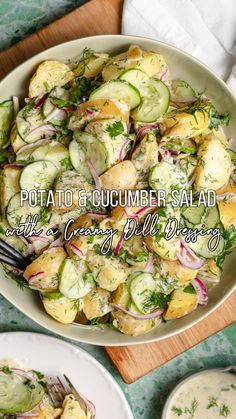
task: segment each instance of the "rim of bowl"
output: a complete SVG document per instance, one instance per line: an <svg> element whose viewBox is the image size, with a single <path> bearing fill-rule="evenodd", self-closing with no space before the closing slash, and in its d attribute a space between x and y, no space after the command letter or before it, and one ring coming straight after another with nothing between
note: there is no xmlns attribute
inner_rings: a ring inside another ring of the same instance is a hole
<svg viewBox="0 0 236 419"><path fill-rule="evenodd" d="M226 367L212 368L202 369L202 370L192 374L188 374L185 376L176 384L167 397L163 408L161 419L168 419L167 415L167 411L174 396L183 385L188 382L192 380L197 376L202 375L206 375L211 372L230 373L236 374L236 366L234 365L230 365Z"/></svg>
<svg viewBox="0 0 236 419"><path fill-rule="evenodd" d="M74 340L79 342L101 346L129 346L157 342L179 334L194 326L213 312L236 290L236 283L230 287L214 306L211 307L206 313L202 312L198 318L189 321L189 323L178 328L174 331L171 331L162 336L147 337L149 334L137 336L134 341L133 336L126 336L126 339L131 341L121 342L122 341L113 342L96 339L90 338L72 337L70 332L61 332L50 326L46 326L44 321L35 318L31 311L27 309L23 310L17 303L11 301L11 297L0 290L3 296L20 311L38 324L51 332L58 334L60 336ZM128 43L143 42L149 42L156 45L157 47L163 45L171 51L177 52L177 53L195 63L204 71L208 72L217 83L221 84L224 89L226 89L227 93L235 103L236 107L236 97L227 85L213 70L196 58L182 50L166 43L151 38L131 35L107 34L102 35L97 35L80 38L65 42L46 49L37 54L34 55L17 66L6 75L0 82L0 91L1 89L1 85L6 82L27 64L37 58L39 59L47 52L55 52L60 47L66 47L69 45L75 45L80 43L80 41L86 42L86 40L96 41L96 39L104 39L104 41L114 39L127 40ZM146 339L141 339L144 335ZM120 334L122 332L118 331L116 332ZM105 48L105 41L104 43L104 50Z"/></svg>

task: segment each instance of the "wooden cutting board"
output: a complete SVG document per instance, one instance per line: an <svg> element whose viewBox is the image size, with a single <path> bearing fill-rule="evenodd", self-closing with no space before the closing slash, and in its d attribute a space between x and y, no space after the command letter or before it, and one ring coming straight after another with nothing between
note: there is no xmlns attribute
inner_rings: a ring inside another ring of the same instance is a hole
<svg viewBox="0 0 236 419"><path fill-rule="evenodd" d="M46 27L15 45L0 54L0 80L20 63L45 49L66 41L86 36L100 34L120 34L121 16L122 12L123 0L91 0L91 1L62 18ZM162 365L213 334L236 321L236 293L234 293L220 308L197 325L187 331L182 333L175 337L170 338L157 343L127 347L105 348L112 361L126 383L131 383L156 368Z"/></svg>

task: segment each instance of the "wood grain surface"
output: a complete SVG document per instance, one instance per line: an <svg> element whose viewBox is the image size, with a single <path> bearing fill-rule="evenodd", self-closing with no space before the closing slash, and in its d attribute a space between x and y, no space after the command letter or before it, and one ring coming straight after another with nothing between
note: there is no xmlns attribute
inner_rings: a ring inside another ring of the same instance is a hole
<svg viewBox="0 0 236 419"><path fill-rule="evenodd" d="M88 36L103 34L120 34L122 9L123 5L123 0L90 0L89 2L73 11L55 22L43 28L36 33L24 39L10 48L0 53L0 80L18 65L34 55L46 49L58 44L75 39Z"/></svg>
<svg viewBox="0 0 236 419"><path fill-rule="evenodd" d="M123 0L91 0L86 4L20 42L4 52L0 53L0 80L14 68L25 60L49 47L77 38L99 34L120 34L121 16L122 12ZM191 329L176 336L157 343L127 347L105 348L112 361L126 383L132 383L137 379L189 349L209 336L215 333L236 321L236 293L234 293L225 303L212 314Z"/></svg>

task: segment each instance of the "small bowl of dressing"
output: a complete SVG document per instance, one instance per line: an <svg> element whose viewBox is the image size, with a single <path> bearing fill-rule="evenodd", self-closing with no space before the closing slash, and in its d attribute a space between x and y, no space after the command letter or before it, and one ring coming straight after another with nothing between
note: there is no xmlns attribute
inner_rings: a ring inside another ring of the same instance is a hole
<svg viewBox="0 0 236 419"><path fill-rule="evenodd" d="M189 419L220 419L224 417L231 419L236 419L236 366L230 366L223 369L208 369L189 376L181 381L172 391L168 397L164 406L161 419L174 419L178 418Z"/></svg>

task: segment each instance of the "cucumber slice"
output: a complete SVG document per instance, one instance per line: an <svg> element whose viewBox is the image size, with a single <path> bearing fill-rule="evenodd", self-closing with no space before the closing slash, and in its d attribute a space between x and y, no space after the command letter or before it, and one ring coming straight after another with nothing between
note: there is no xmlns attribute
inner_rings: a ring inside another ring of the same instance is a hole
<svg viewBox="0 0 236 419"><path fill-rule="evenodd" d="M41 110L41 109L38 110L33 113L31 112L30 114L30 108L32 111L32 107L28 104L19 112L16 118L16 125L17 131L20 136L24 142L29 143L33 143L42 138L43 138L44 134L42 131L35 131L35 133L29 136L28 135L32 130L44 124L44 121L42 117Z"/></svg>
<svg viewBox="0 0 236 419"><path fill-rule="evenodd" d="M132 112L132 116L135 121L150 123L155 121L166 113L169 107L170 101L170 92L167 86L161 81L155 78L150 78L149 83L149 95L142 98L141 104Z"/></svg>
<svg viewBox="0 0 236 419"><path fill-rule="evenodd" d="M55 300L59 299L63 297L63 296L58 290L58 292L42 293L41 292L42 297L44 297L50 300Z"/></svg>
<svg viewBox="0 0 236 419"><path fill-rule="evenodd" d="M139 69L134 68L130 68L132 69L125 70L119 77L120 80L124 80L128 82L138 89L141 95L141 96L145 96L149 94L149 87L148 89L149 81L149 76L143 71Z"/></svg>
<svg viewBox="0 0 236 419"><path fill-rule="evenodd" d="M30 164L24 167L21 174L19 183L21 188L29 191L34 189L35 190L41 189L49 190L53 183L58 173L57 167L50 161L45 160L43 161L38 161Z"/></svg>
<svg viewBox="0 0 236 419"><path fill-rule="evenodd" d="M227 150L230 155L231 160L234 166L236 166L236 152L233 150L229 149Z"/></svg>
<svg viewBox="0 0 236 419"><path fill-rule="evenodd" d="M173 98L173 100L184 99L191 98L189 97L193 97L197 94L195 92L189 84L185 81L178 79L171 81L171 90Z"/></svg>
<svg viewBox="0 0 236 419"><path fill-rule="evenodd" d="M106 171L109 166L108 159L109 157L107 149L104 143L96 137L90 133L78 131L75 131L75 138L79 143L82 147L87 159L91 162L99 176Z"/></svg>
<svg viewBox="0 0 236 419"><path fill-rule="evenodd" d="M134 302L132 301L131 301L128 306L128 311L132 312L130 313L142 314L138 309Z"/></svg>
<svg viewBox="0 0 236 419"><path fill-rule="evenodd" d="M44 208L39 207L41 206L30 207L27 201L24 201L24 203L22 207L20 205L20 192L19 192L12 197L9 202L6 210L6 214L7 220L9 224L12 228L17 228L19 225L19 223L24 223L26 220L28 216L34 217L32 216L37 215L39 216L39 221L37 225L37 229L49 219L47 218L49 218L47 214L45 216L45 211L43 212ZM42 212L43 214L44 218L43 220L42 218Z"/></svg>
<svg viewBox="0 0 236 419"><path fill-rule="evenodd" d="M88 273L87 267L84 261L77 262L70 258L66 258L63 263L59 276L59 290L65 297L73 299L83 298L86 295L94 288L95 282L92 274Z"/></svg>
<svg viewBox="0 0 236 419"><path fill-rule="evenodd" d="M224 249L225 244L225 240L221 235L220 239L219 244L215 250L211 251L208 247L209 242L213 235L209 234L210 235L201 236L199 235L195 243L190 242L186 243L195 253L201 257L208 259L211 259L216 257L220 255Z"/></svg>
<svg viewBox="0 0 236 419"><path fill-rule="evenodd" d="M176 188L181 189L185 188L187 184L187 177L185 172L181 171L178 167L174 166L166 161L162 160L162 161L154 166L151 170L149 174L149 183L150 187L154 190L158 190L158 189L166 191L166 198L170 194L171 190Z"/></svg>
<svg viewBox="0 0 236 419"><path fill-rule="evenodd" d="M53 140L48 144L45 144L38 147L32 151L29 157L30 161L35 161L46 160L51 162L61 171L70 169L72 167L70 161L69 156L69 152L66 146L57 141Z"/></svg>
<svg viewBox="0 0 236 419"><path fill-rule="evenodd" d="M1 103L0 104L0 148L6 144L9 138L9 136L14 115L13 104L12 100L8 100Z"/></svg>
<svg viewBox="0 0 236 419"><path fill-rule="evenodd" d="M89 169L86 162L86 156L81 146L76 140L77 139L73 139L70 143L69 148L69 153L71 162L74 168L77 172L78 173L85 177L86 180L90 182L92 181L92 177Z"/></svg>
<svg viewBox="0 0 236 419"><path fill-rule="evenodd" d="M201 224L203 221L203 219L205 211L205 207L202 203L199 207L191 207L183 206L182 209L181 214L184 219L193 225Z"/></svg>
<svg viewBox="0 0 236 419"><path fill-rule="evenodd" d="M215 207L208 207L205 214L204 221L203 220L206 229L209 228L215 228L220 222L220 215L218 205L213 206Z"/></svg>
<svg viewBox="0 0 236 419"><path fill-rule="evenodd" d="M176 139L168 141L169 142L164 143L164 147L168 149L169 150L179 151L185 153L195 154L197 151L196 143L191 139L186 139L176 138Z"/></svg>
<svg viewBox="0 0 236 419"><path fill-rule="evenodd" d="M45 390L43 386L36 381L31 381L24 379L16 374L12 373L8 374L1 372L0 377L0 413L11 415L29 412L41 402L45 394Z"/></svg>
<svg viewBox="0 0 236 419"><path fill-rule="evenodd" d="M151 293L155 292L156 288L156 283L151 274L149 273L139 273L138 275L134 277L130 284L130 289L131 297L134 303L137 307L139 311L143 313L148 313L149 311L148 307L147 309L146 307L146 303L149 298Z"/></svg>
<svg viewBox="0 0 236 419"><path fill-rule="evenodd" d="M6 220L2 220L1 222L0 220L0 239L4 241L24 255L26 251L26 246L23 242L18 236L14 235L10 236L6 236L5 232L7 228L8 229L11 229L11 227L7 222Z"/></svg>
<svg viewBox="0 0 236 419"><path fill-rule="evenodd" d="M91 93L89 99L112 99L123 100L128 103L131 110L136 107L140 104L141 98L138 89L131 84L123 80L114 80L103 84Z"/></svg>

